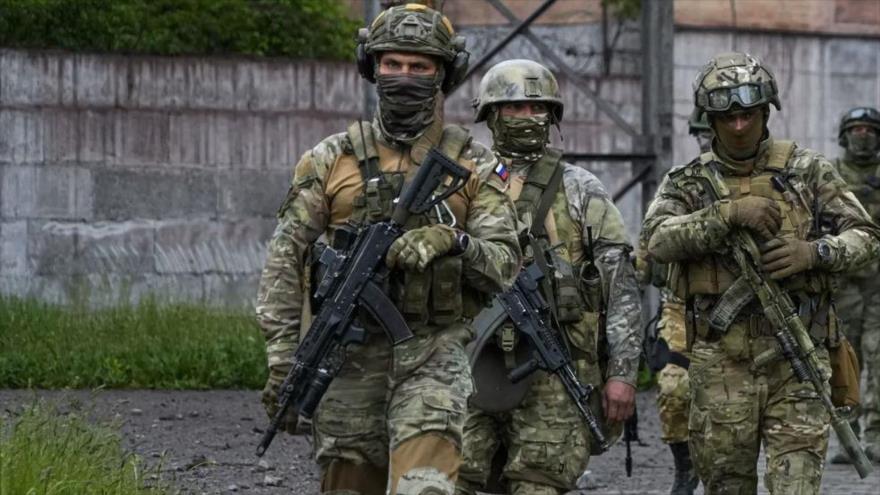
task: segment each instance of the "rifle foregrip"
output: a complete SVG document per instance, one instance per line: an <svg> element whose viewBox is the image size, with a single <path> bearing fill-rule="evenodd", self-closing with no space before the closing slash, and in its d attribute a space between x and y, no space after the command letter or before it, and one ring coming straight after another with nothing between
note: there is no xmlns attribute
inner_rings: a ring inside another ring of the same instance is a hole
<svg viewBox="0 0 880 495"><path fill-rule="evenodd" d="M508 376L508 379L515 384L523 380L539 368L539 362L533 358L512 370Z"/></svg>

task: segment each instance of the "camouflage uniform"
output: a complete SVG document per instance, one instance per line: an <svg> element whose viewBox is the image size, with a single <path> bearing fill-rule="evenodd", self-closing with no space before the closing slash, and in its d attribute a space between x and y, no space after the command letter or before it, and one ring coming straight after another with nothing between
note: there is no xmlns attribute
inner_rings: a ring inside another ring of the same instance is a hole
<svg viewBox="0 0 880 495"><path fill-rule="evenodd" d="M429 126L415 136L403 140L383 130L381 110L375 122L354 123L347 133L332 135L304 154L295 168L292 186L278 213L279 223L272 238L259 289L257 313L267 344L268 364L273 377L288 370L302 330L307 327L309 274L306 264L310 248L323 233L331 243L337 231L350 223L361 225L388 217L396 192L373 191L360 170L372 159L386 182L400 186L403 176L411 176L429 148L438 147L473 173L464 186L447 200L449 208L470 239L462 255L437 256L424 271L393 270L389 292L416 337L392 348L379 327L365 314L359 318L369 334L366 344L347 348L345 363L320 404L313 422L316 457L322 469L322 491L329 493L398 494L451 493L457 475L466 402L473 388L464 346L471 336L467 321L480 309L487 294L505 289L513 280L521 263L513 206L506 194L508 183L494 172L497 161L487 148L471 140L463 128L443 125L441 111L436 111ZM449 21L430 9L411 5L390 8L378 17L375 24L399 26L405 36L398 51L426 52L404 42L426 37L419 24L448 35ZM438 221L427 213L411 218L406 229ZM278 385L270 379L266 393ZM411 465L419 458L426 463Z"/></svg>
<svg viewBox="0 0 880 495"><path fill-rule="evenodd" d="M557 294L555 298L559 307L567 304L571 306L564 331L570 343L580 379L597 387L592 399L594 412L601 413L601 388L605 380L619 380L634 386L639 361L641 340L639 332L640 299L622 217L597 178L583 168L557 161L563 167L562 184L556 194L544 223L549 246L564 243L557 251L560 258L574 267L580 267L587 258L587 227L592 226L594 254L601 276L600 287L589 295L583 292L566 302ZM558 494L574 488L576 480L586 467L590 453L590 440L588 431L557 377L543 372L537 373L522 402L511 410L491 413L470 405L465 428L463 464L456 493L469 495L486 488L494 456L500 450L507 453L501 474L511 494ZM532 92L531 100L547 103L556 122L561 119L562 108L555 79L546 68L528 60L512 60L496 65L483 77L477 122L488 116L491 127L498 118L497 103L522 100L523 86ZM501 148L496 140L495 149L510 168L512 199L518 199L528 177L552 150L545 150L546 137L537 137L542 140L540 150L527 156L515 154ZM596 300L604 296L607 302L605 334L600 335ZM517 204L522 228L531 229L533 212ZM599 351L607 346L607 368L600 359ZM510 93L497 95L504 84L511 84Z"/></svg>
<svg viewBox="0 0 880 495"><path fill-rule="evenodd" d="M816 252L814 268L783 279L782 284L800 305L813 338L823 343L836 331L834 310L830 303L830 272L839 272L866 264L878 256L880 232L845 185L831 163L819 154L789 142L774 142L765 127L770 103L780 108L773 76L755 57L739 53L718 55L704 67L694 84L697 107L725 113L737 98L743 108L761 107L764 120L764 136L753 158L739 162L719 153L719 137L713 140L713 151L669 172L650 207L644 222L650 257L659 262L670 263L669 286L677 295L684 298L693 314L686 319L689 338L694 339L689 370L691 405L688 425L691 451L707 493L757 493L757 457L762 441L767 454L766 484L771 493L818 494L828 436L829 418L812 386L794 379L788 361L777 360L759 369L751 369L755 355L777 344L759 305L753 301L737 312L725 333L709 329L708 320L713 310L726 301L725 293L733 284L738 270L725 255L731 224L732 201L747 196L767 198L779 207L783 219L777 238L817 240L810 244ZM711 202L702 182L694 178L704 166L717 171L732 195L719 202ZM782 173L786 194L780 193L772 178ZM827 350L823 344L817 351L829 374ZM818 213L821 232L813 232L813 217Z"/></svg>
<svg viewBox="0 0 880 495"><path fill-rule="evenodd" d="M867 377L861 407L861 415L865 422L864 439L868 456L880 463L880 279L878 275L878 262L870 266L848 274L843 278L840 289L835 298L847 337L853 346ZM851 128L858 125L863 125L873 129L875 134L880 134L880 114L875 109L855 108L845 114L840 125L839 142L846 150L845 155L835 161L835 165L842 178L847 182L848 188L860 201L875 222L880 220L880 157L877 145L863 153L853 148L848 135ZM858 421L853 421L853 428L859 434Z"/></svg>
<svg viewBox="0 0 880 495"><path fill-rule="evenodd" d="M670 362L657 375L658 390L657 403L661 425L661 437L664 442L670 444L688 441L687 423L689 387L686 369ZM684 301L664 288L661 289L662 309L658 327L659 336L665 340L671 352L686 353L686 338ZM697 138L703 152L708 152L712 137L704 112L701 117L695 110L688 122L689 133Z"/></svg>

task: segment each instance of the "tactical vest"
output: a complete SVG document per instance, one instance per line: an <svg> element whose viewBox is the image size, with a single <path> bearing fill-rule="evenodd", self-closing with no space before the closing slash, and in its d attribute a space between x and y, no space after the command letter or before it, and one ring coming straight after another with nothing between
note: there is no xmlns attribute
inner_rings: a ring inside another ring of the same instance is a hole
<svg viewBox="0 0 880 495"><path fill-rule="evenodd" d="M870 164L862 165L847 162L840 158L835 161L836 167L841 176L847 184L847 189L855 195L874 221L880 221L880 162Z"/></svg>
<svg viewBox="0 0 880 495"><path fill-rule="evenodd" d="M541 158L530 168L521 191L511 190L519 221L527 227L527 234L520 239L521 247L527 259L543 265L542 270L547 275L552 270L552 276L545 276L542 291L550 304L558 323L568 323L579 321L584 308L578 288L578 273L584 260L571 254L582 254L581 239L563 239L561 246L558 231L571 233L579 231L569 213L565 193L559 194L564 165L561 151L549 147ZM537 256L536 250L549 252L550 266L545 261L545 257ZM559 212L554 216L553 211Z"/></svg>
<svg viewBox="0 0 880 495"><path fill-rule="evenodd" d="M345 228L358 228L371 223L390 219L394 208L394 199L399 196L407 173L413 171L430 147L430 142L420 141L406 154L381 145L376 138L372 124L363 120L349 126L347 133L350 148L346 147L336 166L345 161L356 162L362 185L361 193L351 199L352 209ZM462 259L457 256L443 256L435 259L424 272L410 271L394 271L388 283L388 293L408 322L445 326L466 317L474 317L482 300L476 291L462 285ZM420 215L412 215L404 228L408 230L435 223L456 223L460 226L465 222L469 208L469 199L460 191L447 198L443 206ZM436 141L439 150L473 172L476 168L473 162L461 159L461 155L471 139L467 130L458 126L446 126Z"/></svg>
<svg viewBox="0 0 880 495"><path fill-rule="evenodd" d="M710 328L720 327L725 334L722 341L729 354L738 355L745 351L743 335L758 335L772 330L758 303L750 297L754 294L745 282L736 283L740 272L731 258L715 253L711 253L697 259L671 265L669 283L676 295L687 300L688 348L692 345L694 335L712 339L720 336ZM788 164L795 147L792 141L775 141L768 152L767 164L757 174L748 176L722 176L727 193L724 200L732 200L748 195L770 198L779 205L782 216L782 226L776 237L792 237L806 239L818 237L819 226L814 221L814 212L818 210L814 193L801 176L791 172ZM811 334L818 341L822 341L836 328L829 295L833 289L833 279L824 272L808 271L782 281L783 288L800 304L799 312ZM706 186L693 181L694 167L721 167L710 151L682 169L670 174L670 178L681 190L701 199L695 207L699 209L709 207L715 199L704 192ZM736 320L743 324L733 325ZM731 342L739 342L735 347Z"/></svg>
<svg viewBox="0 0 880 495"><path fill-rule="evenodd" d="M814 196L800 176L791 173L788 169L788 162L794 150L794 143L790 141L775 141L769 151L767 163L758 174L745 176L723 176L724 183L730 194L725 199L734 200L747 195L769 198L779 205L782 216L782 226L777 236L807 239L813 227ZM727 291L738 277L738 270L731 259L712 253L697 259L686 262L687 294L720 295ZM787 290L803 290L811 294L823 292L827 289L825 277L812 273L796 275L784 283ZM684 191L693 186L686 185L690 167L716 167L714 152L701 154L698 160L669 178L681 184ZM696 206L700 208L709 207L714 200L703 194L704 203Z"/></svg>

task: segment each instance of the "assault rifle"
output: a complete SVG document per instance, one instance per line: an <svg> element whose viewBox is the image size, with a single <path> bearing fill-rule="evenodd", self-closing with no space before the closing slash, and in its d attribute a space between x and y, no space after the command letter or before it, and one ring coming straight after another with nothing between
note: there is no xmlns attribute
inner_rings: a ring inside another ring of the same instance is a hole
<svg viewBox="0 0 880 495"><path fill-rule="evenodd" d="M761 367L781 357L788 360L797 380L801 382L810 382L831 419L831 424L861 478L866 478L872 469L847 419L833 404L825 386L830 376L823 372L813 341L806 329L790 296L776 281L764 277L760 260L760 251L753 237L741 228L732 232L733 241L730 245L733 257L744 279L757 297L764 311L765 316L775 329L776 347L758 355L753 362L756 367ZM706 167L699 177L709 186L707 191L717 201L728 195L715 170ZM774 177L774 188L784 190L786 185Z"/></svg>
<svg viewBox="0 0 880 495"><path fill-rule="evenodd" d="M338 252L330 247L325 247L320 256L320 263L325 268L312 299L320 308L296 350L291 368L281 386L278 401L279 408L256 450L258 457L263 455L279 429L288 410L291 409L303 418L310 419L327 389L343 364L345 347L351 344L363 344L366 339L366 331L358 323L356 317L359 309L363 309L382 326L390 343L396 345L414 336L403 317L381 288L390 272L383 262L392 243L404 233L404 226L410 215L421 214L436 206L463 186L471 172L462 167L436 149L430 149L413 179L405 188L395 207L390 220L371 224L358 230L350 241L348 249ZM442 192L434 194L444 184Z"/></svg>
<svg viewBox="0 0 880 495"><path fill-rule="evenodd" d="M589 407L588 400L595 387L589 384L582 384L577 377L569 352L557 331L550 325L550 307L540 292L539 287L544 275L537 263L533 263L521 270L512 288L496 296L495 303L480 314L474 322L474 326L495 329L501 326L506 319L510 319L518 335L527 339L531 358L511 371L507 378L513 383L517 383L539 369L555 374L559 378L595 441L604 452L609 446L598 420Z"/></svg>

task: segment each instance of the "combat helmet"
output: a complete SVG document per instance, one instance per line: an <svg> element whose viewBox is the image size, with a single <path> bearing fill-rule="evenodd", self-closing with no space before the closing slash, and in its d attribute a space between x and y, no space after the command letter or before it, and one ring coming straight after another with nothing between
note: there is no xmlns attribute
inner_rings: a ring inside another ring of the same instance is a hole
<svg viewBox="0 0 880 495"><path fill-rule="evenodd" d="M475 110L475 122L480 122L486 119L493 104L526 101L535 102L542 102L547 104L557 124L562 121L564 105L560 95L558 83L552 72L539 63L525 59L515 59L502 62L492 67L484 76L481 81L478 96L473 103Z"/></svg>
<svg viewBox="0 0 880 495"><path fill-rule="evenodd" d="M838 144L842 147L846 148L848 144L847 142L846 131L856 126L864 125L873 128L880 136L880 113L877 109L870 107L856 107L847 111L841 118L838 135Z"/></svg>
<svg viewBox="0 0 880 495"><path fill-rule="evenodd" d="M467 71L469 55L465 48L465 38L457 35L449 19L439 12L419 3L410 3L403 5L395 5L383 11L374 19L369 28L364 28L359 31L356 55L358 68L362 76L370 82L375 82L375 54L387 51L398 51L418 53L435 57L443 62L445 74L442 90L446 92L462 80Z"/></svg>
<svg viewBox="0 0 880 495"><path fill-rule="evenodd" d="M699 114L706 112L722 112L727 110L735 103L744 108L749 108L772 103L778 110L782 110L774 75L757 57L746 53L732 52L718 55L709 60L700 71L693 84L695 104Z"/></svg>

